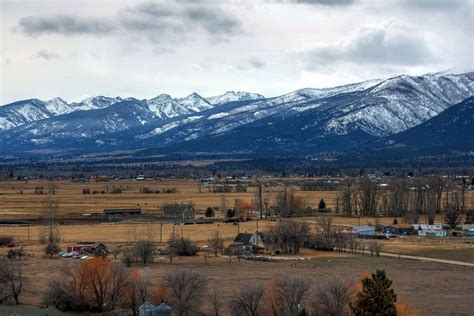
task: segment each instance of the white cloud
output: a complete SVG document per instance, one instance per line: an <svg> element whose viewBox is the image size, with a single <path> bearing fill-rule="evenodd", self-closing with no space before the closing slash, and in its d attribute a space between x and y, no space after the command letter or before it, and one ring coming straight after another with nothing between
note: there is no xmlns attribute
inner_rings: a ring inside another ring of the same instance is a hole
<svg viewBox="0 0 474 316"><path fill-rule="evenodd" d="M368 24L359 26L347 36L333 42L325 42L309 45L301 51L298 52L307 62L310 68L318 68L334 64L345 63L389 65L412 66L423 64L431 64L437 62L437 58L428 41L423 34L417 33L414 29L402 22L397 20L389 20L379 24Z"/></svg>

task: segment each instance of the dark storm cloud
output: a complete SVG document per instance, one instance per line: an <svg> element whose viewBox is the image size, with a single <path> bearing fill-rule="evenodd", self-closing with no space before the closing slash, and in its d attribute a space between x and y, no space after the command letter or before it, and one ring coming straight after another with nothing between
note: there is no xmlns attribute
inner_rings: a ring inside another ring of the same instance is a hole
<svg viewBox="0 0 474 316"><path fill-rule="evenodd" d="M56 34L66 36L88 35L99 36L111 33L124 34L128 33L138 37L142 37L161 42L168 40L181 40L190 35L203 34L212 39L221 39L241 33L242 29L241 22L234 16L217 5L208 3L180 3L170 2L166 3L152 2L144 2L120 9L118 13L110 17L99 18L95 17L85 17L70 15L27 16L20 19L15 29L29 36L38 36L46 34Z"/></svg>
<svg viewBox="0 0 474 316"><path fill-rule="evenodd" d="M87 17L83 17L71 15L50 15L48 16L29 16L21 18L18 24L18 30L27 35L34 36L46 34L59 34L67 36L78 35L101 35L112 32L115 28L114 23L109 20Z"/></svg>

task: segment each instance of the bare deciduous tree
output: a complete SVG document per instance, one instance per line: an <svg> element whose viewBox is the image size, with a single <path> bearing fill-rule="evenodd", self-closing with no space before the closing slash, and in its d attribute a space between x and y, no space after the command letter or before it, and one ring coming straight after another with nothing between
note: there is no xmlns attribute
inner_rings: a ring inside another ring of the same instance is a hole
<svg viewBox="0 0 474 316"><path fill-rule="evenodd" d="M270 230L265 236L266 242L275 244L280 246L283 252L289 253L293 253L298 254L301 246L308 240L310 233L310 228L309 223L290 220L279 222L273 227Z"/></svg>
<svg viewBox="0 0 474 316"><path fill-rule="evenodd" d="M135 243L132 251L134 255L138 257L143 266L145 266L149 263L153 261L153 257L154 253L156 247L154 242L150 240L140 240L136 242Z"/></svg>
<svg viewBox="0 0 474 316"><path fill-rule="evenodd" d="M315 315L334 316L342 316L351 315L349 305L355 295L355 291L354 284L350 281L337 278L331 278L321 285L318 288L315 301L313 305L314 313Z"/></svg>
<svg viewBox="0 0 474 316"><path fill-rule="evenodd" d="M369 241L368 248L372 257L373 255L374 257L374 253L378 258L380 255L381 250L382 252L383 246L380 242L379 242L374 240L370 242Z"/></svg>
<svg viewBox="0 0 474 316"><path fill-rule="evenodd" d="M456 205L449 204L447 208L445 214L445 222L453 229L455 229L460 222L462 217L460 211Z"/></svg>
<svg viewBox="0 0 474 316"><path fill-rule="evenodd" d="M212 315L217 316L223 315L222 314L223 306L223 301L220 292L220 290L216 288L214 288L210 293L210 302L212 305Z"/></svg>
<svg viewBox="0 0 474 316"><path fill-rule="evenodd" d="M274 307L272 308L275 315L293 315L297 314L298 310L305 299L309 291L310 287L309 281L298 277L286 277L278 280L274 283L273 289L273 293Z"/></svg>
<svg viewBox="0 0 474 316"><path fill-rule="evenodd" d="M0 302L4 302L9 300L13 300L16 304L20 304L20 296L22 292L24 284L23 267L23 261L16 261L5 259L0 259Z"/></svg>
<svg viewBox="0 0 474 316"><path fill-rule="evenodd" d="M224 245L224 241L221 237L219 231L216 230L208 241L213 251L214 251L215 257L217 257L218 253L223 251Z"/></svg>
<svg viewBox="0 0 474 316"><path fill-rule="evenodd" d="M358 192L359 196L361 216L362 215L374 216L376 214L377 206L380 195L379 187L377 183L367 177L364 177L360 179L358 186L359 188Z"/></svg>
<svg viewBox="0 0 474 316"><path fill-rule="evenodd" d="M262 284L258 283L253 283L240 288L234 295L234 297L231 303L232 309L236 315L256 316L259 315L259 312L262 298L264 294L264 288Z"/></svg>
<svg viewBox="0 0 474 316"><path fill-rule="evenodd" d="M329 215L321 215L317 217L317 222L321 229L323 238L327 244L328 248L333 248L334 244L335 228L333 224L333 217Z"/></svg>
<svg viewBox="0 0 474 316"><path fill-rule="evenodd" d="M132 270L125 289L125 293L122 298L120 302L122 307L126 308L130 310L133 316L137 316L139 307L149 298L151 289L151 281L141 276L137 270Z"/></svg>
<svg viewBox="0 0 474 316"><path fill-rule="evenodd" d="M163 279L163 284L171 296L172 304L177 315L181 316L188 315L192 315L197 312L196 310L202 297L202 293L207 286L207 280L201 275L195 272L183 270L177 270L166 275Z"/></svg>

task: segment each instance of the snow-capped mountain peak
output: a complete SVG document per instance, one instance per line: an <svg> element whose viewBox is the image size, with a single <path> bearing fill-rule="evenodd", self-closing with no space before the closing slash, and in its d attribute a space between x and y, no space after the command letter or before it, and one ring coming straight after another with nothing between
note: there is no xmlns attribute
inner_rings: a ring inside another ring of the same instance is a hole
<svg viewBox="0 0 474 316"><path fill-rule="evenodd" d="M207 101L211 104L215 105L219 105L230 102L241 101L260 100L265 98L264 96L256 93L253 93L241 91L236 92L234 91L227 91L227 92L221 95L219 95L207 98Z"/></svg>
<svg viewBox="0 0 474 316"><path fill-rule="evenodd" d="M183 98L178 98L174 100L178 102L184 106L189 110L193 111L194 112L201 112L201 111L209 109L213 107L208 101L195 92L193 92L193 93Z"/></svg>
<svg viewBox="0 0 474 316"><path fill-rule="evenodd" d="M78 103L73 103L72 106L73 106L75 111L80 110L92 110L105 108L116 103L121 102L124 100L120 97L114 97L114 98L102 96L96 96L94 97L90 97Z"/></svg>
<svg viewBox="0 0 474 316"><path fill-rule="evenodd" d="M54 114L54 115L58 115L67 114L73 112L74 110L68 103L59 97L57 97L52 99L45 102L47 110Z"/></svg>

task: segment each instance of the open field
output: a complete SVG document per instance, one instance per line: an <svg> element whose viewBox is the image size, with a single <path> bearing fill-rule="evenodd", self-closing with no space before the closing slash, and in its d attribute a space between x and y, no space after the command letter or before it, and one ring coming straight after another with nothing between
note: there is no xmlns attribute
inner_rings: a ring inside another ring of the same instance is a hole
<svg viewBox="0 0 474 316"><path fill-rule="evenodd" d="M210 192L210 187L199 185L198 181L190 180L161 180L145 181L119 180L104 182L85 182L55 181L54 185L56 194L52 195L52 200L57 203L59 216L78 215L88 213L102 212L104 208L114 208L141 207L145 213L154 214L160 214L160 208L166 203L192 203L201 214L208 206L215 207L222 206L224 198L226 207L233 207L237 198L249 203L256 199L256 187L249 187L246 193L216 193ZM35 194L35 188L43 188L46 192L51 184L46 180L32 180L27 182L21 181L0 181L0 218L25 218L41 216L44 212L44 208L51 199L48 194ZM336 209L337 191L302 191L294 187L294 196L303 198L307 206L316 208L320 199L324 199L328 208ZM263 199L268 200L270 206L275 200L277 195L283 188L278 186L264 187ZM146 187L154 190L176 188L177 193L140 193L140 189ZM465 199L466 208L474 208L474 191L467 191ZM343 222L348 225L367 224L369 220L353 218L351 222ZM97 194L82 194L83 189L100 192ZM122 189L122 194L107 193L115 189ZM215 214L220 217L224 214ZM381 224L385 223L383 218Z"/></svg>
<svg viewBox="0 0 474 316"><path fill-rule="evenodd" d="M143 181L121 180L120 181L98 182L79 182L61 181L55 182L56 192L53 197L58 206L58 212L61 217L73 214L100 212L105 208L141 207L144 212L153 214L158 213L161 206L167 203L194 203L198 211L202 211L211 206L218 206L222 205L223 196L228 207L233 207L236 198L248 202L255 200L256 192L255 188L250 187L246 193L215 193L209 192L209 188L205 186L200 187L197 181L189 180L169 180ZM49 181L34 180L29 182L14 181L0 182L0 217L34 217L42 214L48 199L47 194L35 194L35 187L42 187L48 191ZM322 197L326 202L328 207L334 207L336 192L332 191L296 191L295 196L303 197L308 205L316 207ZM140 189L146 187L155 190L160 189L176 188L178 193L140 193ZM275 199L277 192L282 188L273 187L265 189L264 197L271 201ZM96 190L105 194L82 194L82 189ZM123 193L119 194L106 193L118 188L122 189Z"/></svg>
<svg viewBox="0 0 474 316"><path fill-rule="evenodd" d="M256 262L243 260L239 262L234 258L230 264L228 257L222 256L215 258L211 256L205 265L202 256L192 257L176 257L173 264L169 264L166 257L157 257L151 268L140 269L143 274L152 280L154 286L159 286L160 278L169 271L176 268L191 269L205 275L209 281L209 288L218 288L220 293L225 300L230 299L237 288L251 282L269 282L276 279L282 275L300 275L312 280L313 288L333 276L352 279L357 282L363 273L375 271L378 267L386 269L388 275L394 282L394 287L400 301L406 302L415 307L423 315L472 315L474 304L472 297L474 290L474 268L460 267L443 264L386 258L374 258L367 256L320 252L304 249L300 256L312 258L304 261ZM22 303L34 305L41 303L41 297L47 283L63 265L74 259L44 259L38 256L26 258L26 276L28 280ZM38 246L26 246L27 251L38 250Z"/></svg>

